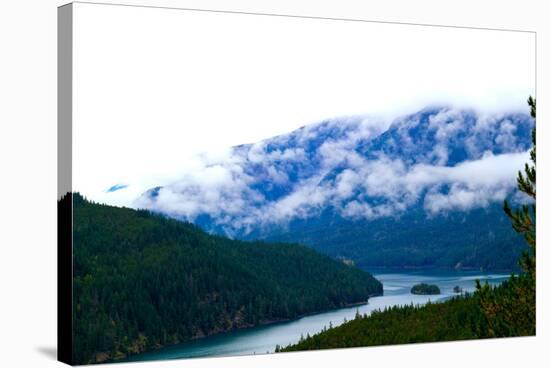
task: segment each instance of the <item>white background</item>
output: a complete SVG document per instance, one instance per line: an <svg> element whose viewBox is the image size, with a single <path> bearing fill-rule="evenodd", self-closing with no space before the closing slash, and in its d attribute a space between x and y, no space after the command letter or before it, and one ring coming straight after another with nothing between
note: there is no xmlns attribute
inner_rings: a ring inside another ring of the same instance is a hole
<svg viewBox="0 0 550 368"><path fill-rule="evenodd" d="M58 1L29 0L22 2L2 2L0 10L0 192L0 250L0 365L7 367L45 367L62 365L54 360L56 345L56 20ZM539 232L538 237L538 337L524 338L368 348L249 357L222 358L143 363L139 366L224 367L253 367L310 366L331 367L342 364L437 367L492 366L516 367L521 366L542 366L550 360L545 350L550 344L550 331L548 309L548 240L547 191L539 184L538 207ZM539 183L547 180L549 130L546 123L544 106L546 82L542 60L547 60L548 21L541 1L457 1L453 2L429 1L384 1L369 5L361 1L278 0L262 1L227 0L175 1L131 1L137 3L196 8L406 22L533 30L537 31L538 51L538 159Z"/></svg>
<svg viewBox="0 0 550 368"><path fill-rule="evenodd" d="M146 190L177 180L198 165L189 155L206 152L223 157L223 150L235 145L257 142L328 118L367 114L383 121L404 114L411 114L429 105L440 104L477 109L480 113L527 112L526 97L535 93L535 37L533 33L422 26L211 12L181 11L156 8L75 4L74 19L73 189L94 201L128 206ZM106 190L116 184L126 184L127 188L112 193Z"/></svg>

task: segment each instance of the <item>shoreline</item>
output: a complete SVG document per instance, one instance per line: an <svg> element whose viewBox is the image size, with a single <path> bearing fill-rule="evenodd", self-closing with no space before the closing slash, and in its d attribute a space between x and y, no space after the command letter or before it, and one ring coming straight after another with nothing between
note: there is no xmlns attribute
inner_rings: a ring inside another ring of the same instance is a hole
<svg viewBox="0 0 550 368"><path fill-rule="evenodd" d="M420 272L425 271L443 271L452 273L459 272L491 273L505 273L509 274L514 273L518 273L519 271L515 269L482 269L474 267L463 267L458 269L451 267L444 267L422 266L404 266L400 267L388 266L375 266L377 267L369 266L357 266L357 267L374 275L376 273L386 273L393 272L400 273L408 271L416 271Z"/></svg>
<svg viewBox="0 0 550 368"><path fill-rule="evenodd" d="M209 349L213 347L209 345L224 347L229 343L230 349L234 349L231 342L226 342L224 335L236 332L235 338L239 339L242 336L237 332L244 332L244 339L247 335L246 331L251 330L252 335L262 337L264 333L262 328L267 327L265 334L269 336L270 332L269 325L279 325L284 330L286 329L285 325L295 323L305 317L326 313L330 314L332 311L343 310L347 309L348 319L354 319L351 315L354 307L367 308L366 310L375 309L383 310L384 306L379 306L380 302L374 300L379 297L384 298L385 296L389 296L392 304L394 303L393 299L393 295L391 292L388 294L384 292L380 294L376 293L371 294L366 302L362 301L347 304L340 307L327 309L327 310L304 314L291 319L284 319L264 321L260 324L245 328L240 328L208 336L209 337L219 336L221 340L214 339L208 346ZM202 338L197 338L199 339L189 340L176 344L166 345L157 349L152 349L138 354L134 354L127 359L116 361L147 361L156 359L160 356L172 356L175 358L165 358L168 359L184 359L221 356L228 356L241 355L231 351L233 350L222 350L217 354L214 350L205 355L191 353L191 355L181 356L178 357L179 351L185 351L187 350L191 352L197 349L203 349L201 340L205 340ZM450 295L440 294L438 295L432 295L430 298L432 303L440 303L464 294ZM402 304L398 301L396 305L406 305L410 304L410 300ZM163 348L167 348L166 352L156 353ZM261 354L265 353L265 347L261 350ZM447 276L441 275L443 281ZM472 283L472 281L458 281L463 282ZM194 346L193 341L198 343L198 345ZM144 358L137 358L143 354ZM424 302L418 304L421 305L426 303ZM272 328L278 329L278 327L276 326ZM417 295L422 297L426 295ZM332 316L326 320L332 319ZM383 303L388 304L385 300ZM371 307L365 306L366 305L371 305ZM255 346L253 342L251 346ZM181 344L181 348L177 346ZM255 353L259 353L257 349ZM150 352L152 355L148 356ZM259 329L256 331L253 329ZM320 325L322 328L322 323ZM249 354L253 353L245 353Z"/></svg>
<svg viewBox="0 0 550 368"><path fill-rule="evenodd" d="M194 336L187 340L176 343L157 346L151 349L148 349L138 353L125 356L126 357L108 359L102 363L112 363L131 362L130 358L160 350L169 347L186 344L195 341L199 341L203 339L227 334L239 331L244 331L261 327L265 327L276 324L289 323L302 319L302 318L326 313L332 311L359 306L366 305L369 303L369 299L375 297L383 296L385 294L383 293L375 293L368 295L368 299L364 301L349 303L336 307L303 314L297 316L292 318L285 318L262 321L254 325L236 328L232 328L227 330L201 336Z"/></svg>

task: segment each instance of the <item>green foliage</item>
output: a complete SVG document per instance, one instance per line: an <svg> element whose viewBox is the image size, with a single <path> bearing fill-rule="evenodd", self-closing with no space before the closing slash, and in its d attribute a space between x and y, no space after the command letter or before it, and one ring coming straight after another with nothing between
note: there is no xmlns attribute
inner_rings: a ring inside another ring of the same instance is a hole
<svg viewBox="0 0 550 368"><path fill-rule="evenodd" d="M423 295L436 295L441 293L439 287L436 285L432 285L424 283L419 284L415 285L411 288L411 292L412 294Z"/></svg>
<svg viewBox="0 0 550 368"><path fill-rule="evenodd" d="M499 287L492 287L488 284L478 285L476 293L478 295L480 308L483 313L484 320L480 328L479 334L483 336L490 337L527 336L536 334L536 305L535 296L536 292L534 279L527 274L522 274L518 276L513 276L508 280L506 284Z"/></svg>
<svg viewBox="0 0 550 368"><path fill-rule="evenodd" d="M119 358L161 346L233 329L252 326L265 322L281 320L367 300L369 296L382 293L382 285L368 273L321 255L306 247L295 245L236 241L221 237L208 235L195 226L145 211L94 204L74 193L73 198L74 216L73 233L74 243L73 258L74 360L76 364L90 363Z"/></svg>
<svg viewBox="0 0 550 368"><path fill-rule="evenodd" d="M480 298L480 303L486 319L488 335L496 337L514 335L535 335L536 329L536 201L536 129L532 130L532 140L533 146L530 152L530 158L533 164L525 163L524 174L520 171L517 178L518 189L533 203L524 205L513 210L507 201L504 202L504 211L510 219L514 230L523 236L529 248L522 253L519 264L523 272L519 276L511 278L509 288L493 288L486 284L482 285L478 282L477 287ZM528 102L533 119L536 119L536 99L529 97Z"/></svg>
<svg viewBox="0 0 550 368"><path fill-rule="evenodd" d="M536 267L535 256L536 258L536 191L536 129L534 128L532 132L532 140L533 146L530 152L530 157L532 164L526 163L524 169L524 175L520 170L518 173L517 182L519 190L532 200L531 204L524 205L514 210L512 209L507 201L504 202L504 211L510 219L513 227L515 231L523 235L530 249L523 252L520 262L523 271L535 277ZM531 117L536 118L536 100L529 96L528 102L531 112Z"/></svg>
<svg viewBox="0 0 550 368"><path fill-rule="evenodd" d="M477 297L470 295L455 298L443 303L429 303L424 306L396 306L380 311L374 311L368 316L357 316L354 320L312 336L296 344L285 347L280 351L290 351L337 348L412 343L459 340L477 338L477 327L483 320L483 316L479 308Z"/></svg>
<svg viewBox="0 0 550 368"><path fill-rule="evenodd" d="M526 287L520 284L526 281L514 277L497 287L489 287L471 294L457 296L443 302L431 303L421 306L398 306L374 311L369 315L358 316L353 320L280 349L281 352L351 347L446 341L533 335L535 331L530 327L529 304L518 304L515 296L518 287ZM498 301L497 308L493 311L497 319L492 322L488 320L482 306L485 300ZM513 316L518 320L513 320L502 315Z"/></svg>

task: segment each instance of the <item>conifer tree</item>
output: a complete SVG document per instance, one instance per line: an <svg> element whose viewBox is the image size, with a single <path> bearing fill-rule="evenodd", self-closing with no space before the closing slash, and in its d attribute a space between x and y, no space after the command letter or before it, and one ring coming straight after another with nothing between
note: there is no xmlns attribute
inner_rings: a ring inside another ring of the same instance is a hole
<svg viewBox="0 0 550 368"><path fill-rule="evenodd" d="M513 209L508 202L504 200L504 211L511 220L512 228L525 238L528 248L522 254L519 264L523 272L517 276L513 275L510 279L500 287L492 288L487 283L482 286L477 280L477 287L480 305L486 321L479 328L478 335L493 337L534 335L536 331L536 219L536 128L532 129L532 140L533 146L530 152L530 157L532 164L526 163L523 172L519 171L517 179L518 190L525 194L533 202ZM536 120L536 99L529 97L528 101L532 118Z"/></svg>
<svg viewBox="0 0 550 368"><path fill-rule="evenodd" d="M526 163L524 169L524 174L519 170L517 179L518 189L532 199L533 203L529 205L524 205L514 210L510 206L508 202L504 200L504 210L507 215L511 219L513 228L519 233L523 235L526 241L529 246L529 250L525 250L520 261L520 265L525 272L535 277L536 265L535 259L536 247L536 225L535 221L536 207L535 201L536 197L536 127L532 131L532 140L533 146L530 152L530 157L532 164ZM531 116L536 120L536 100L529 96L528 103L530 107Z"/></svg>

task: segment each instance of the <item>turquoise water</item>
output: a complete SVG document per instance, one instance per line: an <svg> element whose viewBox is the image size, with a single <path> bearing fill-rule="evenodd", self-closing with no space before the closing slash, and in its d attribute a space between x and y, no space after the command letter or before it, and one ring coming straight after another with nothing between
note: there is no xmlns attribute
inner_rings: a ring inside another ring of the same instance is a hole
<svg viewBox="0 0 550 368"><path fill-rule="evenodd" d="M510 275L473 272L431 271L427 272L395 273L375 273L374 276L384 284L384 296L370 298L368 304L321 313L286 322L225 333L159 349L130 357L127 361L140 361L164 359L243 355L272 353L277 345L285 346L289 344L298 342L301 336L311 335L319 332L330 325L336 326L342 324L345 319L349 320L353 319L357 311L362 314L369 313L374 310L397 305L414 304L424 304L430 300L434 302L453 296L453 288L458 285L465 291L475 291L475 279L485 280L494 285L498 284L507 279ZM409 292L413 285L422 282L436 284L442 290L440 295L414 295Z"/></svg>

